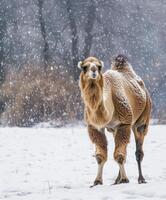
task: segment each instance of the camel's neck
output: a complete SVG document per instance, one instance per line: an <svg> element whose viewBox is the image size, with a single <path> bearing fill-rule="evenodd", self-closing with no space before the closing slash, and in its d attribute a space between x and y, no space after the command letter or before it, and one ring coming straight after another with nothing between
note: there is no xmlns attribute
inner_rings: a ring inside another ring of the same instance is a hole
<svg viewBox="0 0 166 200"><path fill-rule="evenodd" d="M105 103L103 100L103 75L100 80L88 80L84 81L83 76L81 76L80 81L80 86L82 94L83 99L85 104L85 118L87 122L88 123L98 128L100 128L105 127L108 122L110 121L110 117L109 113L106 108Z"/></svg>
<svg viewBox="0 0 166 200"><path fill-rule="evenodd" d="M92 111L94 112L95 111L100 107L100 108L103 107L104 109L103 98L103 77L102 79L97 81L95 80L89 80L84 89L83 90L83 95L86 106Z"/></svg>
<svg viewBox="0 0 166 200"><path fill-rule="evenodd" d="M87 122L88 123L92 124L95 127L100 129L101 128L105 127L108 123L110 119L109 118L109 114L107 110L103 101L103 82L102 84L96 83L89 83L85 89L84 91L85 93L83 94L84 100L84 102L86 106L86 113L85 118Z"/></svg>

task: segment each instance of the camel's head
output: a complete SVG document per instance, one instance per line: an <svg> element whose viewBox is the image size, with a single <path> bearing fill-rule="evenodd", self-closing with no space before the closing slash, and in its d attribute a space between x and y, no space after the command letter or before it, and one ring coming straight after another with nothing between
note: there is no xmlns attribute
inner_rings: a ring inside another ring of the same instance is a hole
<svg viewBox="0 0 166 200"><path fill-rule="evenodd" d="M85 79L98 80L101 78L101 71L104 66L104 65L102 61L94 57L89 57L84 60L79 62L78 64L78 68L81 69Z"/></svg>

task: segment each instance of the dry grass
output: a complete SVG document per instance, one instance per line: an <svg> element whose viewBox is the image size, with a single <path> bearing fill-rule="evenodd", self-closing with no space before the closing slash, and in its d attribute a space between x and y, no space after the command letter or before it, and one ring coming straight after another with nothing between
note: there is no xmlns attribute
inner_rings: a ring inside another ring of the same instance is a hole
<svg viewBox="0 0 166 200"><path fill-rule="evenodd" d="M14 71L9 71L5 81L1 88L1 94L0 92L1 99L5 104L5 111L1 115L1 123L6 125L15 126L31 126L36 123L40 122L53 120L56 121L60 121L64 124L80 118L82 114L81 113L82 107L80 98L80 94L78 86L78 83L74 81L72 77L67 73L63 67L57 69L56 67L50 67L44 72L39 68L32 66L25 66L22 70L18 72Z"/></svg>

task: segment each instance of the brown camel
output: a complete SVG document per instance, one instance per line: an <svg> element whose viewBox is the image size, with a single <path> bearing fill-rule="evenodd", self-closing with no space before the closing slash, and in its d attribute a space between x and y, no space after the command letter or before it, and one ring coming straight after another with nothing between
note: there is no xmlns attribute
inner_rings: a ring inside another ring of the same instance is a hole
<svg viewBox="0 0 166 200"><path fill-rule="evenodd" d="M79 84L83 100L85 105L84 112L84 116L88 127L88 131L91 141L95 144L96 148L95 154L98 165L98 173L93 186L103 183L102 177L103 167L107 159L107 140L105 134L105 129L113 133L115 143L114 158L117 162L119 166L119 174L115 181L115 184L124 183L128 183L129 181L126 175L124 164L126 160L126 149L130 139L131 128L134 133L136 145L136 151L135 153L139 172L138 183L146 183L146 182L142 174L141 163L144 155L143 150L143 144L145 135L147 134L151 109L151 99L142 79L134 72L132 67L125 56L119 55L112 61L111 69L102 74L103 62L94 57L89 57L83 61L78 62L78 66L82 71L80 75L80 80Z"/></svg>

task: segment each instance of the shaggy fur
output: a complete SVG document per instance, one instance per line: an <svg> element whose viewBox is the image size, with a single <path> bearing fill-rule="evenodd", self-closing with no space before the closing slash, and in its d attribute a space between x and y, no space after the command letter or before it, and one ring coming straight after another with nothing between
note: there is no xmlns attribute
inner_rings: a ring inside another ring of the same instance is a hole
<svg viewBox="0 0 166 200"><path fill-rule="evenodd" d="M143 152L142 148L144 137L147 133L150 116L151 106L151 102L150 97L141 78L134 72L132 67L128 62L126 56L120 55L114 59L110 70L106 71L104 74L102 73L103 63L98 59L94 57L90 57L78 63L79 67L82 71L80 75L80 81L79 83L83 100L85 105L84 115L88 126L89 137L96 146L96 157L98 164L98 173L94 185L102 184L102 174L103 166L107 158L107 141L104 132L105 128L109 131L113 132L115 143L114 159L119 163L119 174L115 182L116 183L124 183L128 182L124 167L124 165L126 158L126 149L130 139L131 128L134 132L136 143L136 159L138 163L139 176L138 181L140 183L145 183L145 180L142 174L141 163L143 156Z"/></svg>

